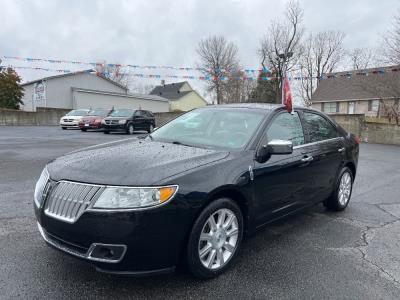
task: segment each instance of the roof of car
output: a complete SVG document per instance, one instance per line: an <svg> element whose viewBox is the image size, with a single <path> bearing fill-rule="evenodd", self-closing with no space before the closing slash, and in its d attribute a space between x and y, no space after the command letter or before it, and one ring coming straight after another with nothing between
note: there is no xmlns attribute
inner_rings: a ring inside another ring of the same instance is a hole
<svg viewBox="0 0 400 300"><path fill-rule="evenodd" d="M231 103L229 104L211 105L206 107L225 108L240 108L257 109L266 110L270 111L279 108L283 108L284 106L280 104L262 103Z"/></svg>

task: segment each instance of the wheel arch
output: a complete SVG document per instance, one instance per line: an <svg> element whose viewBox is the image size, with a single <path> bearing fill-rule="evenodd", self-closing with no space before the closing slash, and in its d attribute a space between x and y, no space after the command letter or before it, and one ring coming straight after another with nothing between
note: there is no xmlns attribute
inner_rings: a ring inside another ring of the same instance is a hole
<svg viewBox="0 0 400 300"><path fill-rule="evenodd" d="M354 163L355 162L348 161L350 162L345 163L344 167L348 167L351 171L353 176L353 180L355 179L356 171L356 167Z"/></svg>
<svg viewBox="0 0 400 300"><path fill-rule="evenodd" d="M227 186L221 187L211 192L202 208L202 210L207 206L213 201L217 199L224 198L228 198L235 202L239 207L242 213L243 218L244 232L246 232L248 228L249 222L249 202L247 198L243 192L239 190L236 186L229 185Z"/></svg>

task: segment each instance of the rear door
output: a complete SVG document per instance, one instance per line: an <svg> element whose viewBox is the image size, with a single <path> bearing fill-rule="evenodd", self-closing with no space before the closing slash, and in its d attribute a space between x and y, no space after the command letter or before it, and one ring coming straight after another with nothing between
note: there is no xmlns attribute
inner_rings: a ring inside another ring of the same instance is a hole
<svg viewBox="0 0 400 300"><path fill-rule="evenodd" d="M320 201L329 196L332 191L338 171L344 158L344 139L330 120L318 112L305 111L302 115L305 129L309 155L313 159L310 163L310 170L313 175L312 184L314 188L312 191L313 192L313 196L311 200Z"/></svg>
<svg viewBox="0 0 400 300"><path fill-rule="evenodd" d="M303 153L308 147L299 147L304 145L305 139L301 123L297 112L292 115L286 112L281 112L271 121L271 125L267 128L260 146L274 139L289 140L293 142L294 150L292 154L284 155L272 155L270 159L264 163L255 162L253 173L254 173L254 183L256 202L258 214L257 223L261 224L293 211L305 205L304 199L307 197L307 189L310 183L312 175L309 171L309 163Z"/></svg>

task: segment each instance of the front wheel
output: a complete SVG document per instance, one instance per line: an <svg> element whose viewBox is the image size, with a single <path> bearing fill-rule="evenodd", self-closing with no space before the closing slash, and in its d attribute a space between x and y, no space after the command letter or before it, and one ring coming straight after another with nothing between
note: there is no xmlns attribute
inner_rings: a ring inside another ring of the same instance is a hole
<svg viewBox="0 0 400 300"><path fill-rule="evenodd" d="M134 128L133 124L129 124L127 128L126 132L131 135L134 133Z"/></svg>
<svg viewBox="0 0 400 300"><path fill-rule="evenodd" d="M62 127L62 130L66 130L67 128L66 127Z"/></svg>
<svg viewBox="0 0 400 300"><path fill-rule="evenodd" d="M192 274L201 279L207 279L215 277L227 270L232 264L238 252L243 236L243 217L240 209L236 203L230 199L226 198L222 198L214 201L203 210L197 219L191 231L187 247L187 259L188 267Z"/></svg>
<svg viewBox="0 0 400 300"><path fill-rule="evenodd" d="M82 132L86 132L88 130L86 129L81 129Z"/></svg>
<svg viewBox="0 0 400 300"><path fill-rule="evenodd" d="M351 196L353 183L354 179L352 171L348 167L344 167L339 174L336 184L335 189L331 196L326 200L324 201L324 205L328 208L332 210L339 211L343 211L347 206L350 200Z"/></svg>
<svg viewBox="0 0 400 300"><path fill-rule="evenodd" d="M154 127L151 123L148 130L148 133L152 133L154 131Z"/></svg>

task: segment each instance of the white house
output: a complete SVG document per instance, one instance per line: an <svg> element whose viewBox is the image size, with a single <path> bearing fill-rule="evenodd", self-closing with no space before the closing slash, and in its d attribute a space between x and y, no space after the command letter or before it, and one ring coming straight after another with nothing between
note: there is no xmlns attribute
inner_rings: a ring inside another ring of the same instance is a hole
<svg viewBox="0 0 400 300"><path fill-rule="evenodd" d="M89 71L70 73L48 77L32 81L22 84L25 93L22 99L24 103L21 107L22 110L29 111L36 111L37 107L66 109L91 108L130 108L135 109L139 108L156 112L169 112L169 100L163 97L154 95L130 94L125 87L113 81L88 70Z"/></svg>

